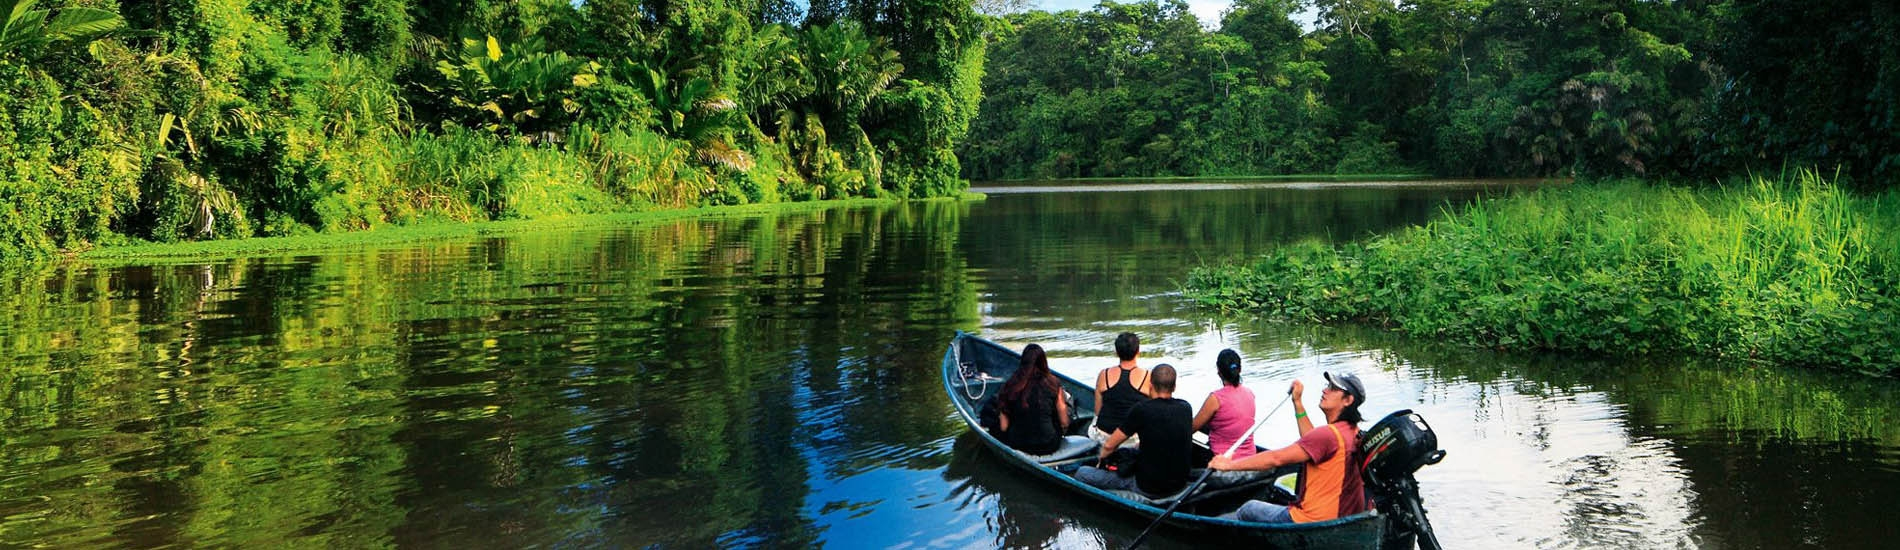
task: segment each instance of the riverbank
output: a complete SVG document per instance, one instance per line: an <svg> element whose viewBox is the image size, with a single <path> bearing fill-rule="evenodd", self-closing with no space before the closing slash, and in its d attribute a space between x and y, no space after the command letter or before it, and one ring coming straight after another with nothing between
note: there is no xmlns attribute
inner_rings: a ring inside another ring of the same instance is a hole
<svg viewBox="0 0 1900 550"><path fill-rule="evenodd" d="M522 234L526 232L697 219L721 219L775 213L799 213L841 207L898 203L906 199L882 198L853 198L844 199L702 207L653 211L594 214L527 220L483 221L462 223L446 222L337 233L321 233L292 236L170 243L136 243L65 252L61 257L69 261L85 261L112 264L139 262L160 262L171 259L198 259L289 252L315 251L400 245L437 240ZM985 198L983 194L966 192L953 197L910 200L927 201L979 201Z"/></svg>
<svg viewBox="0 0 1900 550"><path fill-rule="evenodd" d="M1456 179L1414 179L1408 176L1386 179L1367 176L1331 179L1281 179L1277 176L1255 178L1202 177L1144 179L1140 178L1111 178L1064 180L981 182L972 184L969 191L993 194L1071 192L1202 191L1245 189L1293 189L1372 188L1402 189L1411 188L1496 188L1502 186L1535 186L1570 183L1569 179L1533 178Z"/></svg>
<svg viewBox="0 0 1900 550"><path fill-rule="evenodd" d="M1837 189L1831 180L1811 172L1778 179L1761 179L1719 190L1694 190L1637 182L1602 182L1556 187L1488 201L1398 233L1338 246L1310 242L1278 248L1247 264L1207 266L1191 271L1185 293L1205 305L1298 321L1369 323L1424 337L1490 348L1623 354L1685 352L1888 375L1900 372L1900 226L1900 195L1858 196Z"/></svg>
<svg viewBox="0 0 1900 550"><path fill-rule="evenodd" d="M1043 179L1004 179L976 182L981 184L1076 183L1138 183L1171 182L1205 183L1210 182L1326 182L1330 183L1378 181L1419 181L1439 179L1430 173L1395 173L1391 174L1302 174L1280 175L1225 176L1084 177Z"/></svg>

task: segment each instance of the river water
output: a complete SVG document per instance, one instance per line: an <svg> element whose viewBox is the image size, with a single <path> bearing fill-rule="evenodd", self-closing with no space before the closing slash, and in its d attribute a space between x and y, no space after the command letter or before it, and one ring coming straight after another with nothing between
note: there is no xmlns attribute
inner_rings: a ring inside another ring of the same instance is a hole
<svg viewBox="0 0 1900 550"><path fill-rule="evenodd" d="M1354 371L1369 385L1368 418L1406 407L1424 413L1450 455L1419 473L1431 520L1447 548L1879 548L1900 534L1891 506L1900 487L1900 389L1891 381L1709 361L1498 355L1349 327L1315 327L1220 317L1189 305L1176 291L1189 267L1239 258L1294 239L1354 239L1426 220L1478 197L1516 192L1522 184L1434 182L1390 185L1110 186L999 189L983 202L831 207L817 211L547 231L332 251L137 265L65 265L0 278L0 547L827 547L831 548L1120 547L1146 523L1005 468L953 418L936 367L954 330L973 331L1010 346L1042 343L1060 372L1083 378L1112 363L1111 338L1125 330L1143 337L1143 364L1173 363L1183 371L1179 395L1195 404L1217 385L1211 360L1223 346L1240 350L1263 413L1292 378L1318 388L1322 371ZM1294 438L1289 409L1259 437L1275 447ZM1192 534L1162 530L1155 548L1191 547Z"/></svg>

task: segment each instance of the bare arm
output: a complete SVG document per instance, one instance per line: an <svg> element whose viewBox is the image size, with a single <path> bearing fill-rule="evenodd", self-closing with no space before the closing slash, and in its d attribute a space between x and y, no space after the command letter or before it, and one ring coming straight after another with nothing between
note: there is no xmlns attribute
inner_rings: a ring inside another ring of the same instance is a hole
<svg viewBox="0 0 1900 550"><path fill-rule="evenodd" d="M1309 455L1297 443L1280 449L1254 455L1243 459L1233 460L1225 456L1216 456L1209 462L1209 468L1216 470L1252 470L1263 471L1275 469L1283 465L1302 463L1309 460Z"/></svg>
<svg viewBox="0 0 1900 550"><path fill-rule="evenodd" d="M1098 372L1094 390L1094 414L1097 419L1100 415L1100 411L1103 401L1103 392L1106 390L1105 385L1107 369Z"/></svg>
<svg viewBox="0 0 1900 550"><path fill-rule="evenodd" d="M1192 431L1200 431L1210 422L1212 417L1220 407L1220 401L1213 395L1209 395L1206 399L1200 411L1194 419L1192 425Z"/></svg>
<svg viewBox="0 0 1900 550"><path fill-rule="evenodd" d="M1005 432L1005 433L1009 430L1010 422L1008 414L1004 412L999 412L998 414L1000 431Z"/></svg>
<svg viewBox="0 0 1900 550"><path fill-rule="evenodd" d="M1290 392L1299 436L1303 437L1314 428L1314 424L1308 416L1304 414L1306 412L1302 402L1303 385L1300 381L1296 380L1292 382Z"/></svg>
<svg viewBox="0 0 1900 550"><path fill-rule="evenodd" d="M1058 422L1060 427L1060 431L1066 433L1070 423L1069 414L1069 409L1066 402L1067 398L1066 391L1058 389L1056 405Z"/></svg>
<svg viewBox="0 0 1900 550"><path fill-rule="evenodd" d="M1129 436L1124 432L1118 428L1101 447L1100 459L1105 459L1113 453L1121 444L1127 440Z"/></svg>

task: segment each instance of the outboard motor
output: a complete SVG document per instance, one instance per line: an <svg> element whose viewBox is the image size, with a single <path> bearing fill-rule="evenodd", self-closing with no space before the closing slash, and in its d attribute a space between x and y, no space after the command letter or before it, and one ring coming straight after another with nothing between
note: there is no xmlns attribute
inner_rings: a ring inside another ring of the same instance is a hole
<svg viewBox="0 0 1900 550"><path fill-rule="evenodd" d="M1442 550L1425 515L1414 473L1424 466L1440 462L1446 453L1438 448L1435 434L1421 416L1409 410L1401 410L1390 414L1360 435L1357 454L1363 458L1363 473L1365 485L1373 494L1376 508L1388 521L1383 550L1411 549L1415 543L1422 550Z"/></svg>

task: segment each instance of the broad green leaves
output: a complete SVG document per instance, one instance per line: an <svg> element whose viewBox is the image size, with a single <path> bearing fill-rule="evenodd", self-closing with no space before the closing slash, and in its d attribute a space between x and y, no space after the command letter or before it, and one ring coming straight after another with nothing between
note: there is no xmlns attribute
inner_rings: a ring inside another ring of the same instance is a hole
<svg viewBox="0 0 1900 550"><path fill-rule="evenodd" d="M543 133L564 130L581 108L575 97L579 90L597 84L598 63L568 56L565 52L542 52L534 41L515 45L512 52L505 52L497 38L489 35L485 40L465 39L461 54L437 62L436 70L444 79L441 92L447 94L451 103L462 110L464 120L491 131L508 131L532 136Z"/></svg>
<svg viewBox="0 0 1900 550"><path fill-rule="evenodd" d="M6 18L0 25L0 55L42 47L55 42L68 41L84 42L124 27L124 21L118 14L99 9L82 7L69 7L61 9L55 14L46 9L34 9L39 0L0 0L0 14Z"/></svg>

